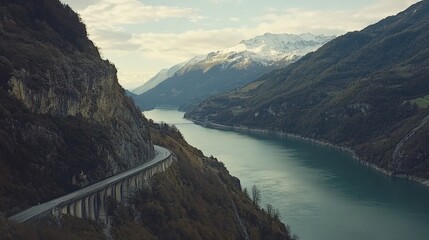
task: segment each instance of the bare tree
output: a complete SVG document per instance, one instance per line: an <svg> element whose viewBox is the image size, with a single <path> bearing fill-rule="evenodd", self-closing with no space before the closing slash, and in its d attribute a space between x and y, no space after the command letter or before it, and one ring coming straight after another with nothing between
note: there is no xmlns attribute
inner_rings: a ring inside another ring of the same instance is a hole
<svg viewBox="0 0 429 240"><path fill-rule="evenodd" d="M275 209L273 212L273 216L271 216L275 219L280 220L281 218L280 212L279 209Z"/></svg>
<svg viewBox="0 0 429 240"><path fill-rule="evenodd" d="M275 209L274 211L274 209L272 205L271 204L267 204L266 207L267 214L271 217L273 217Z"/></svg>
<svg viewBox="0 0 429 240"><path fill-rule="evenodd" d="M243 192L248 199L250 199L250 198L247 188L245 188L244 187Z"/></svg>
<svg viewBox="0 0 429 240"><path fill-rule="evenodd" d="M253 185L252 190L252 201L254 205L259 206L261 198L261 194L260 189L258 189L256 185Z"/></svg>

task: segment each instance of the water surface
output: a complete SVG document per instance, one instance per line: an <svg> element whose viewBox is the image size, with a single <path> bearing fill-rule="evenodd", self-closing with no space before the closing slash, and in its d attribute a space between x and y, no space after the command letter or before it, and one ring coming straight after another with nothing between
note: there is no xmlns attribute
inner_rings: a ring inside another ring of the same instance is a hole
<svg viewBox="0 0 429 240"><path fill-rule="evenodd" d="M429 240L429 187L407 180L389 177L360 164L345 153L335 149L293 139L238 133L205 128L194 124L190 121L183 119L183 112L165 109L156 109L144 113L146 117L150 118L157 122L161 121L176 125L190 144L200 149L208 156L212 155L224 162L230 173L240 179L243 187L250 188L255 184L261 189L262 205L269 203L280 210L282 221L291 226L292 232L296 234L303 240L360 240L364 239L413 240Z"/></svg>

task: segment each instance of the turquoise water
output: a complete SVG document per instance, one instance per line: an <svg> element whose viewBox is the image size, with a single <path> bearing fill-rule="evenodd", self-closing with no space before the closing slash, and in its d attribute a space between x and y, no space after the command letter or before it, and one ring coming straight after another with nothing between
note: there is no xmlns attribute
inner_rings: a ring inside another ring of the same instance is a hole
<svg viewBox="0 0 429 240"><path fill-rule="evenodd" d="M290 139L282 139L278 137L243 134L204 128L182 118L184 113L175 110L157 109L143 114L157 122L161 121L176 125L190 144L200 149L208 156L212 155L224 162L230 173L240 179L243 187L251 188L255 183L261 190L263 207L269 203L280 210L282 221L290 226L291 230L303 240L352 240L373 239L406 240L429 240L429 188L408 180L388 177L372 169L361 165L347 154L332 148Z"/></svg>

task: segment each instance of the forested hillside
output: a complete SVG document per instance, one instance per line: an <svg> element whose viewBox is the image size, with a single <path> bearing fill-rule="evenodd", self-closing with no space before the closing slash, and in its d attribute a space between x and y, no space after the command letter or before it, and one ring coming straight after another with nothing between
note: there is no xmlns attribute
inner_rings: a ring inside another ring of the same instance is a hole
<svg viewBox="0 0 429 240"><path fill-rule="evenodd" d="M212 98L204 102L186 114L188 118L208 122L265 129L274 131L291 133L351 148L364 161L386 170L390 173L429 179L429 110L428 106L429 86L429 1L422 1L395 16L389 17L360 31L348 33L331 41L315 52L307 55L295 63L282 70L272 72L239 90Z"/></svg>

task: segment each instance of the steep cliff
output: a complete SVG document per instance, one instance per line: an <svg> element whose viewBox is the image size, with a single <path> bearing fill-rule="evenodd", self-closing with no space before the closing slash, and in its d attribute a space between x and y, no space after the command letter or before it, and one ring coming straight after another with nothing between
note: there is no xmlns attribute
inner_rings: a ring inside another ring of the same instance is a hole
<svg viewBox="0 0 429 240"><path fill-rule="evenodd" d="M365 162L383 169L392 174L429 180L429 110L428 105L429 87L428 83L429 57L429 1L421 1L395 16L389 17L360 31L348 33L331 41L315 52L307 55L285 69L270 73L240 90L212 98L187 113L188 118L230 125L251 127L291 133L351 148Z"/></svg>
<svg viewBox="0 0 429 240"><path fill-rule="evenodd" d="M72 9L56 0L0 0L0 229L0 239L153 239L237 239L242 238L263 239L291 239L289 231L274 212L265 212L250 200L242 190L238 180L230 175L223 165L213 158L207 158L198 150L188 145L177 129L164 125L158 125L146 120L117 82L115 67L109 62L100 58L97 49L87 37L85 27ZM9 221L5 218L25 208L48 200L143 162L154 154L152 139L155 143L169 147L178 159L166 172L155 176L143 191L136 191L123 205L110 198L107 205L110 224L106 225L65 215L59 217L49 216L29 224L17 224Z"/></svg>
<svg viewBox="0 0 429 240"><path fill-rule="evenodd" d="M273 239L291 239L289 231L274 212L267 213L249 199L241 189L238 179L231 176L221 163L213 158L207 158L198 150L188 145L177 130L166 125L157 125L146 120L117 82L115 67L107 61L101 59L96 48L87 37L86 31L78 16L68 7L55 0L0 0L0 228L0 239L166 239L235 239L247 237ZM127 196L126 204L120 204L109 198L108 209L110 224L106 225L65 215L59 217L49 216L30 224L18 224L8 221L6 217L37 203L45 201L143 162L154 154L152 139L156 143L167 147L173 151L178 160L166 172L155 176L143 191L136 191L133 196Z"/></svg>
<svg viewBox="0 0 429 240"><path fill-rule="evenodd" d="M147 123L117 81L116 69L109 61L101 59L97 49L87 37L85 26L81 22L77 14L68 7L55 0L31 1L15 0L13 1L0 1L0 109L1 121L0 141L1 145L0 158L2 177L0 181L0 210L14 212L19 208L40 202L75 188L103 178L143 162L154 154L147 127Z"/></svg>
<svg viewBox="0 0 429 240"><path fill-rule="evenodd" d="M212 239L295 239L285 225L279 221L279 216L274 209L264 211L246 195L246 191L242 190L238 179L231 176L221 162L212 157L206 157L198 150L187 144L176 128L163 124L151 124L151 132L154 143L167 147L176 155L173 165L164 172L155 175L145 188L128 197L127 204L118 204L112 200L108 206L108 211L110 215L110 224L107 226L84 219L78 219L65 215L60 218L48 217L32 225L8 223L0 215L0 239L10 240L76 239L115 239L119 240L148 239L185 239L189 240Z"/></svg>

